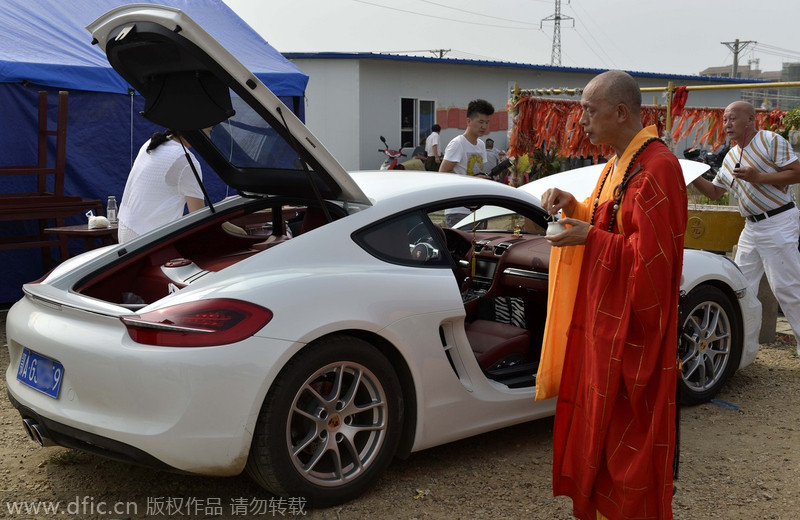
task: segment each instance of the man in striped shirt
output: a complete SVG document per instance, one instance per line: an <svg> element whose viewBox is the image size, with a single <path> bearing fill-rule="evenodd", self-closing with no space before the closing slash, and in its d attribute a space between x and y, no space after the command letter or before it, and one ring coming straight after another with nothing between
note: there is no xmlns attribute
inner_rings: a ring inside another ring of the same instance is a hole
<svg viewBox="0 0 800 520"><path fill-rule="evenodd" d="M774 132L755 129L755 109L749 102L737 101L727 106L723 115L723 126L727 137L738 144L730 149L716 177L711 182L701 177L692 183L705 195L714 200L719 199L727 191L736 199L740 213L745 217L745 226L739 238L735 261L749 282L751 290L757 293L761 277L765 273L770 286L798 340L798 354L800 354L800 252L798 248L798 236L800 232L800 214L794 202L790 185L800 182L800 163L787 140Z"/></svg>

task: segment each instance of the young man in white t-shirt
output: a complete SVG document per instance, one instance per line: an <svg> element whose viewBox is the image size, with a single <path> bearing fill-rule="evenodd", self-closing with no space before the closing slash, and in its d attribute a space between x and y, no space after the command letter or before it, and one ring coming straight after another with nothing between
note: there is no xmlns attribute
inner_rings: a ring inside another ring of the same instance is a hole
<svg viewBox="0 0 800 520"><path fill-rule="evenodd" d="M454 173L461 175L474 176L482 173L482 165L487 159L485 144L479 137L484 135L488 132L491 116L494 112L494 107L488 102L482 99L470 101L467 108L467 116L468 122L465 132L449 142L446 149L438 172ZM450 208L445 211L446 224L449 228L469 213L468 208Z"/></svg>

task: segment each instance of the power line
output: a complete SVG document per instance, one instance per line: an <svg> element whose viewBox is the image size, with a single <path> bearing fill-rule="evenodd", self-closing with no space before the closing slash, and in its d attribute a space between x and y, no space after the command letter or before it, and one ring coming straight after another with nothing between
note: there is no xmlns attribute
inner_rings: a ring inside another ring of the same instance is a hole
<svg viewBox="0 0 800 520"><path fill-rule="evenodd" d="M619 59L627 60L630 63L635 62L628 53L628 50L620 47L616 42L618 37L610 37L606 31L606 27L597 22L597 15L590 12L582 5L584 0L571 1L567 4L572 10L573 14L578 22L589 36L595 43L597 48L606 56L608 62L614 68L621 68L606 50L606 46ZM604 41L605 45L600 43L595 37L595 33ZM578 9L584 16L578 17Z"/></svg>
<svg viewBox="0 0 800 520"><path fill-rule="evenodd" d="M529 30L529 27L516 27L493 24L489 24L478 21L473 21L459 20L447 17L439 16L403 9L388 6L364 0L352 0L352 1L381 8L405 13L423 17L444 20L451 22L482 26L483 27L489 27L520 30ZM522 23L528 25L524 22L513 22L516 23Z"/></svg>
<svg viewBox="0 0 800 520"><path fill-rule="evenodd" d="M793 55L800 56L800 51L796 51L779 47L773 46L768 44L756 42L755 47L763 51L769 50L776 53L782 53L786 55Z"/></svg>
<svg viewBox="0 0 800 520"><path fill-rule="evenodd" d="M386 51L375 51L384 54L396 54L403 55L405 54L430 53L437 57L442 58L447 54L451 52L451 49L426 49L422 50L408 50Z"/></svg>
<svg viewBox="0 0 800 520"><path fill-rule="evenodd" d="M487 56L470 53L465 51L453 50L452 55L458 58L475 60L486 61L503 61L493 57Z"/></svg>
<svg viewBox="0 0 800 520"><path fill-rule="evenodd" d="M764 54L777 57L782 58L783 62L800 62L800 52L790 50L763 44L757 44L754 47L754 52L758 52L760 54Z"/></svg>
<svg viewBox="0 0 800 520"><path fill-rule="evenodd" d="M373 51L382 54L407 55L412 55L421 53L432 54L436 57L443 58L447 55L450 55L456 58L484 61L503 61L491 56L481 55L455 49L416 49L412 50L395 50Z"/></svg>
<svg viewBox="0 0 800 520"><path fill-rule="evenodd" d="M575 31L579 38L586 44L586 48L588 48L600 61L602 63L604 62L604 58L595 51L595 47L590 44L581 34L579 31ZM612 67L617 68L613 61L609 58Z"/></svg>
<svg viewBox="0 0 800 520"><path fill-rule="evenodd" d="M533 26L536 24L511 19L493 16L482 13L471 11L466 10L459 8L453 7L446 4L435 2L431 0L420 0L421 2L457 11L458 12L474 15L481 16L482 18L486 18L498 20L506 22L516 23L526 25ZM549 3L549 0L537 0L539 1Z"/></svg>
<svg viewBox="0 0 800 520"><path fill-rule="evenodd" d="M581 25L587 29L586 33L588 34L590 38L594 41L594 45L592 45L581 35L581 31L577 30L575 32L581 39L585 43L587 48L602 62L607 61L614 68L619 68L609 54L605 51L600 43L594 35L594 31L588 30L588 26L583 20L584 19L578 17L577 12L574 12L576 21ZM598 54L596 51L597 49L605 55L605 59ZM591 16L588 17L591 21ZM572 6L571 2L569 5Z"/></svg>

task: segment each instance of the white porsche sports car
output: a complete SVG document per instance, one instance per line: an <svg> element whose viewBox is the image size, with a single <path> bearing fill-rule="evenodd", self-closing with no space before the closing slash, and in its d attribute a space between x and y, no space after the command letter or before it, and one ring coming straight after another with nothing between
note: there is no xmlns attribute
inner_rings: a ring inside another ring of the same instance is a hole
<svg viewBox="0 0 800 520"><path fill-rule="evenodd" d="M355 498L373 483L394 457L554 413L554 400L534 402L535 377L546 310L549 246L543 236L547 218L536 195L487 180L426 172L345 172L324 147L266 87L186 15L172 8L136 5L113 9L88 27L114 67L146 100L145 115L162 126L179 130L219 176L240 194L124 244L95 250L66 261L41 280L24 285L25 296L8 311L7 332L11 363L6 374L10 398L31 437L44 445L57 444L159 468L209 475L236 475L244 470L273 494L305 498L310 506L328 506ZM683 396L694 401L709 399L733 371L753 360L757 346L753 320L759 306L733 262L709 253L687 252L684 271L681 355L685 358ZM473 224L463 229L442 229L448 208L471 209ZM486 206L501 209L494 218L478 217Z"/></svg>

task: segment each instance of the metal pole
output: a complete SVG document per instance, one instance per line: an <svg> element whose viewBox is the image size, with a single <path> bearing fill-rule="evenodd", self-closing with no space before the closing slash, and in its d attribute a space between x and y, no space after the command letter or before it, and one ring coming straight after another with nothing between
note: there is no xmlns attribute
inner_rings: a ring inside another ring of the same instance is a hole
<svg viewBox="0 0 800 520"><path fill-rule="evenodd" d="M669 135L671 133L673 121L672 120L672 103L673 97L675 90L674 82L670 80L667 87L667 101L666 112L665 133Z"/></svg>
<svg viewBox="0 0 800 520"><path fill-rule="evenodd" d="M758 43L755 41L741 41L736 38L734 42L720 42L725 45L732 51L733 55L732 77L737 77L738 71L738 61L739 53L745 50L748 45Z"/></svg>
<svg viewBox="0 0 800 520"><path fill-rule="evenodd" d="M686 86L686 91L717 90L763 89L770 88L793 87L800 87L800 81L794 82L772 82L720 85L704 85ZM517 97L524 96L565 95L579 95L583 93L583 88L545 88L521 89L517 86L512 91ZM671 89L669 85L665 87L644 87L640 89L642 93L659 92L667 92Z"/></svg>
<svg viewBox="0 0 800 520"><path fill-rule="evenodd" d="M794 82L775 82L753 83L740 84L720 85L702 85L688 86L686 87L687 91L714 90L727 90L750 89L780 88L783 87L800 87L800 81ZM640 89L643 92L662 92L667 91L669 87L645 87Z"/></svg>

